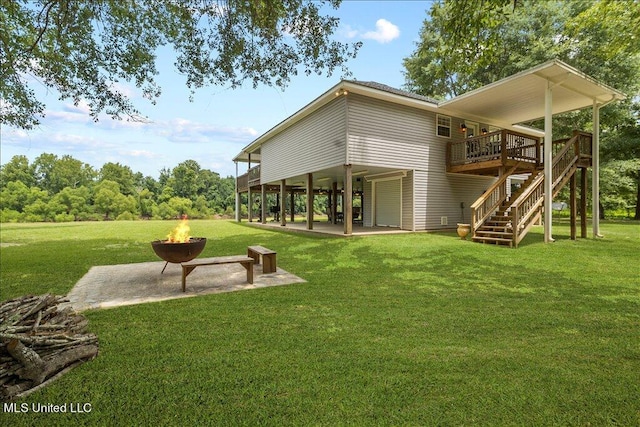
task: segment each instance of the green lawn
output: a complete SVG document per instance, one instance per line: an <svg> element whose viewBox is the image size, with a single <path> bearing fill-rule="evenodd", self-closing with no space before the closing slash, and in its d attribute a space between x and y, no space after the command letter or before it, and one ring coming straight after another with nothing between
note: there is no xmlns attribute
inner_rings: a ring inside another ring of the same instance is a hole
<svg viewBox="0 0 640 427"><path fill-rule="evenodd" d="M261 244L278 251L279 266L305 279L307 283L87 312L91 329L100 338L100 356L18 403L90 403L92 411L85 414L0 414L0 425L35 425L528 425L640 425L640 225L636 222L602 223L603 239L568 240L568 226L554 223L555 244L542 244L542 229L534 229L517 250L462 241L453 233L423 233L352 238L324 237L264 230L225 221L191 221L192 234L209 238L203 257L244 253L248 244ZM30 293L66 293L91 266L157 260L148 242L165 236L174 222L139 221L59 224L1 224L1 242L22 244L1 248L0 300Z"/></svg>

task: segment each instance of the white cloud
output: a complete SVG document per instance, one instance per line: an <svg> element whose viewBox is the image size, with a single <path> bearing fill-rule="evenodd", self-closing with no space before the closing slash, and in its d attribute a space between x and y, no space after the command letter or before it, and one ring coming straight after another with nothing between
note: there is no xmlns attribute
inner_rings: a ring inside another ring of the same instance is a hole
<svg viewBox="0 0 640 427"><path fill-rule="evenodd" d="M376 31L367 31L361 36L366 39L371 39L376 41L380 43L387 43L399 37L400 33L399 28L392 23L384 19L378 19L376 22Z"/></svg>
<svg viewBox="0 0 640 427"><path fill-rule="evenodd" d="M227 127L192 121L187 119L177 118L171 121L162 123L158 132L162 136L166 137L169 141L181 143L203 143L224 141L248 143L259 133L254 129L249 127Z"/></svg>
<svg viewBox="0 0 640 427"><path fill-rule="evenodd" d="M359 38L373 40L383 44L388 43L400 36L400 30L396 25L385 19L382 18L377 20L375 25L376 29L373 31L364 31L353 29L350 25L346 24L342 25L340 31L340 35L349 39Z"/></svg>
<svg viewBox="0 0 640 427"><path fill-rule="evenodd" d="M161 158L163 157L160 154L146 150L119 150L118 153L123 156L136 158L149 159L151 160Z"/></svg>
<svg viewBox="0 0 640 427"><path fill-rule="evenodd" d="M341 26L340 33L345 37L349 39L351 39L356 38L359 34L359 32L351 27L350 25L346 24L345 24Z"/></svg>
<svg viewBox="0 0 640 427"><path fill-rule="evenodd" d="M90 107L86 102L80 101L77 106L72 104L65 104L62 106L62 110L46 110L43 124L50 120L57 121L61 121L67 123L83 123L92 122L92 118L90 116Z"/></svg>

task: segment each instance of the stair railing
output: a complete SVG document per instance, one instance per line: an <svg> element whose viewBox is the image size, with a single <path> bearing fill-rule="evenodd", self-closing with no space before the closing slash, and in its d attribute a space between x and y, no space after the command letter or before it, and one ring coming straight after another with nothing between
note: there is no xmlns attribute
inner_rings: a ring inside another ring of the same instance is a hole
<svg viewBox="0 0 640 427"><path fill-rule="evenodd" d="M504 174L477 199L471 206L471 224L473 233L493 214L507 197L507 193L506 182L510 175L519 167L520 163L519 162Z"/></svg>
<svg viewBox="0 0 640 427"><path fill-rule="evenodd" d="M523 193L511 204L512 224L512 234L513 244L516 248L520 241L525 235L537 216L544 201L544 172L539 172L538 174Z"/></svg>
<svg viewBox="0 0 640 427"><path fill-rule="evenodd" d="M544 202L544 173L540 172L527 188L511 205L513 236L513 241L515 248L524 237L533 223L541 214L541 208ZM581 148L579 143L581 134L574 132L574 136L566 141L563 146L553 158L552 165L553 195L555 196L566 183L575 170L579 157L579 153Z"/></svg>

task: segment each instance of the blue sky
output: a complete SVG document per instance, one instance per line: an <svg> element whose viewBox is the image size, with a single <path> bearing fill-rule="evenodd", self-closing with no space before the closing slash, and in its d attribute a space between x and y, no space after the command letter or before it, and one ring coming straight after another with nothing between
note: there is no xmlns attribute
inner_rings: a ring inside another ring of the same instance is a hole
<svg viewBox="0 0 640 427"><path fill-rule="evenodd" d="M233 90L218 86L199 89L191 103L184 78L173 69L171 56L161 53L158 58L159 80L163 92L156 105L151 105L133 85L123 87L143 115L151 121L145 124L113 120L106 116L94 123L83 105L75 107L71 101L58 101L56 93L41 87L33 88L42 94L47 107L46 115L38 128L27 131L3 125L0 130L0 163L5 164L15 155L25 155L31 161L44 152L61 156L67 154L98 169L106 162L117 162L157 179L162 168L171 168L188 159L196 160L201 167L218 172L222 176L235 175L235 166L232 159L243 147L339 82L340 73L330 76L296 76L285 90L262 86L256 89L248 82L241 88ZM427 1L353 1L345 0L337 11L330 12L341 20L334 39L344 42L362 41L363 45L356 59L349 61L353 79L378 82L400 88L404 82L402 61L415 50L421 27L431 3Z"/></svg>

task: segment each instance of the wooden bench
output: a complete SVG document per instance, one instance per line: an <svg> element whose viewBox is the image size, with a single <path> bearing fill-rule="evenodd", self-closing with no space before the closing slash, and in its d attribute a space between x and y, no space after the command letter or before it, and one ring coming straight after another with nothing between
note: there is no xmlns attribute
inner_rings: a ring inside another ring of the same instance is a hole
<svg viewBox="0 0 640 427"><path fill-rule="evenodd" d="M240 263L247 271L247 282L251 284L253 283L253 272L254 258L242 255L238 255L236 256L230 256L196 259L190 261L181 263L182 269L182 291L185 292L186 288L186 278L197 266L218 265L236 263Z"/></svg>
<svg viewBox="0 0 640 427"><path fill-rule="evenodd" d="M270 249L266 248L262 246L249 246L247 252L249 257L253 259L255 263L260 263L260 257L262 257L262 263L263 273L275 273L277 269L276 262L276 252Z"/></svg>

